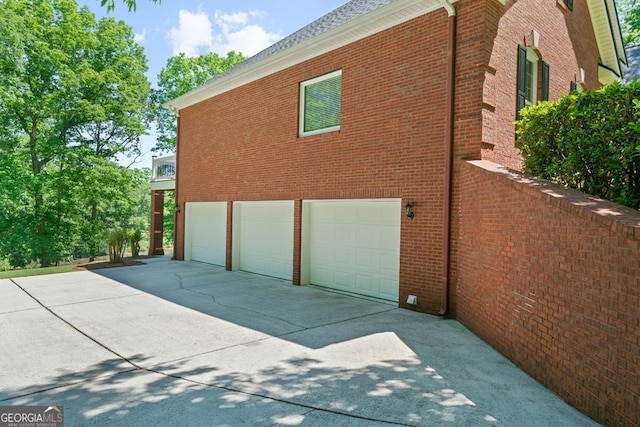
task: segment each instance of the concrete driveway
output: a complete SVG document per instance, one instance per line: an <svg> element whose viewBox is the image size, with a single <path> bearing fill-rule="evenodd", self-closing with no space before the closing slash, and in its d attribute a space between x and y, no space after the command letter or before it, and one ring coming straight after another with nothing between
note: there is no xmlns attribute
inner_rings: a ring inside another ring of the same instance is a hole
<svg viewBox="0 0 640 427"><path fill-rule="evenodd" d="M382 302L343 295L313 287L296 287L284 281L195 263L169 261L166 257L147 260L148 265L0 281L0 406L29 405L63 405L66 425L170 426L303 425L334 426L420 425L479 426L584 426L596 424L534 381L457 322L403 310Z"/></svg>

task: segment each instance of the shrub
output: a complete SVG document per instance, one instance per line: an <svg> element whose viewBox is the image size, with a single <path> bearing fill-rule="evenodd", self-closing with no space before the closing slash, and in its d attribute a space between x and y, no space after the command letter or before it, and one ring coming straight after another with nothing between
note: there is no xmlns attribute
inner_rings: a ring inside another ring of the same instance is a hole
<svg viewBox="0 0 640 427"><path fill-rule="evenodd" d="M522 119L517 122L517 147L521 149L524 160L524 171L544 179L637 209L640 207L640 100L640 83L634 80L630 85L612 84L593 91L575 92L555 102L544 102L522 110Z"/></svg>
<svg viewBox="0 0 640 427"><path fill-rule="evenodd" d="M27 269L34 269L42 267L40 261L36 259L37 260L32 260L25 265L24 268Z"/></svg>
<svg viewBox="0 0 640 427"><path fill-rule="evenodd" d="M127 240L127 232L123 229L119 228L110 231L108 235L108 242L109 262L113 264L121 263L123 258Z"/></svg>
<svg viewBox="0 0 640 427"><path fill-rule="evenodd" d="M11 270L12 268L11 264L9 260L5 258L0 258L0 272L5 271Z"/></svg>
<svg viewBox="0 0 640 427"><path fill-rule="evenodd" d="M127 231L127 235L130 242L132 254L133 257L138 257L140 250L140 242L142 238L142 231L138 228L132 228Z"/></svg>

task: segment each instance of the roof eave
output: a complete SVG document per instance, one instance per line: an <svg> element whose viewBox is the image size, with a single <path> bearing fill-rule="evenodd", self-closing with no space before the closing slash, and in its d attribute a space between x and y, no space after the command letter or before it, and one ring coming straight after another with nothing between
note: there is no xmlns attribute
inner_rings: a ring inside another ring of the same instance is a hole
<svg viewBox="0 0 640 427"><path fill-rule="evenodd" d="M614 80L622 81L624 72L627 66L627 59L622 40L622 36L618 19L617 12L614 0L587 0L598 47L600 59L600 67L608 72L598 73L607 78L599 79L601 84L607 84ZM616 76L613 80L611 75Z"/></svg>
<svg viewBox="0 0 640 427"><path fill-rule="evenodd" d="M289 48L269 56L263 60L241 68L222 77L211 81L163 105L174 113L210 98L247 84L349 44L408 21L443 7L443 0L398 0L309 39Z"/></svg>

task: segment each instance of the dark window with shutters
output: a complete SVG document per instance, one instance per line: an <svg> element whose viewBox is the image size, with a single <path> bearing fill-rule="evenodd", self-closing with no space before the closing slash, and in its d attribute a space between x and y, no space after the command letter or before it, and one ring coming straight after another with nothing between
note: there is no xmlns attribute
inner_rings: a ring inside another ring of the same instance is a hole
<svg viewBox="0 0 640 427"><path fill-rule="evenodd" d="M546 62L542 62L542 71L541 94L541 100L544 101L548 101L549 99L549 66Z"/></svg>
<svg viewBox="0 0 640 427"><path fill-rule="evenodd" d="M518 45L517 75L517 119L520 120L520 110L525 107L526 103L526 82L527 50L524 46Z"/></svg>
<svg viewBox="0 0 640 427"><path fill-rule="evenodd" d="M575 81L571 81L570 86L570 92L578 91L577 90L577 82Z"/></svg>

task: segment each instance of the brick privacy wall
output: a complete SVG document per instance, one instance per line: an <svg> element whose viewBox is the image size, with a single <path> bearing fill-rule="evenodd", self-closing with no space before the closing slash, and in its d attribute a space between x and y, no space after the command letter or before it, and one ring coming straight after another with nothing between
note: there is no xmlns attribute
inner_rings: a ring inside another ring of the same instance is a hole
<svg viewBox="0 0 640 427"><path fill-rule="evenodd" d="M540 33L539 50L539 57L550 65L550 76L549 99L555 100L569 93L571 81L580 80L580 67L585 70L586 88L598 87L598 64L599 54L586 0L574 0L573 12L567 9L563 0L542 1L538 0L508 1L498 27L486 73L482 114L484 126L482 137L482 158L499 163L516 170L520 170L522 161L519 151L515 147L515 135L517 75L517 44L532 46L532 29Z"/></svg>
<svg viewBox="0 0 640 427"><path fill-rule="evenodd" d="M457 299L459 320L544 385L600 423L613 426L640 425L640 263L640 212L550 184L527 178L487 161L475 161L462 165L461 194L458 207L461 218Z"/></svg>
<svg viewBox="0 0 640 427"><path fill-rule="evenodd" d="M440 307L442 250L445 90L447 15L443 8L434 12L210 99L181 111L178 168L180 175L177 202L183 208L185 202L210 201L335 199L356 198L401 198L414 204L415 219L405 218L399 205L397 215L402 215L400 269L400 301L403 306L408 294L417 295L419 303L415 310L437 313ZM340 131L298 138L299 82L342 68L342 114ZM176 257L183 260L184 216L179 214L177 221Z"/></svg>

